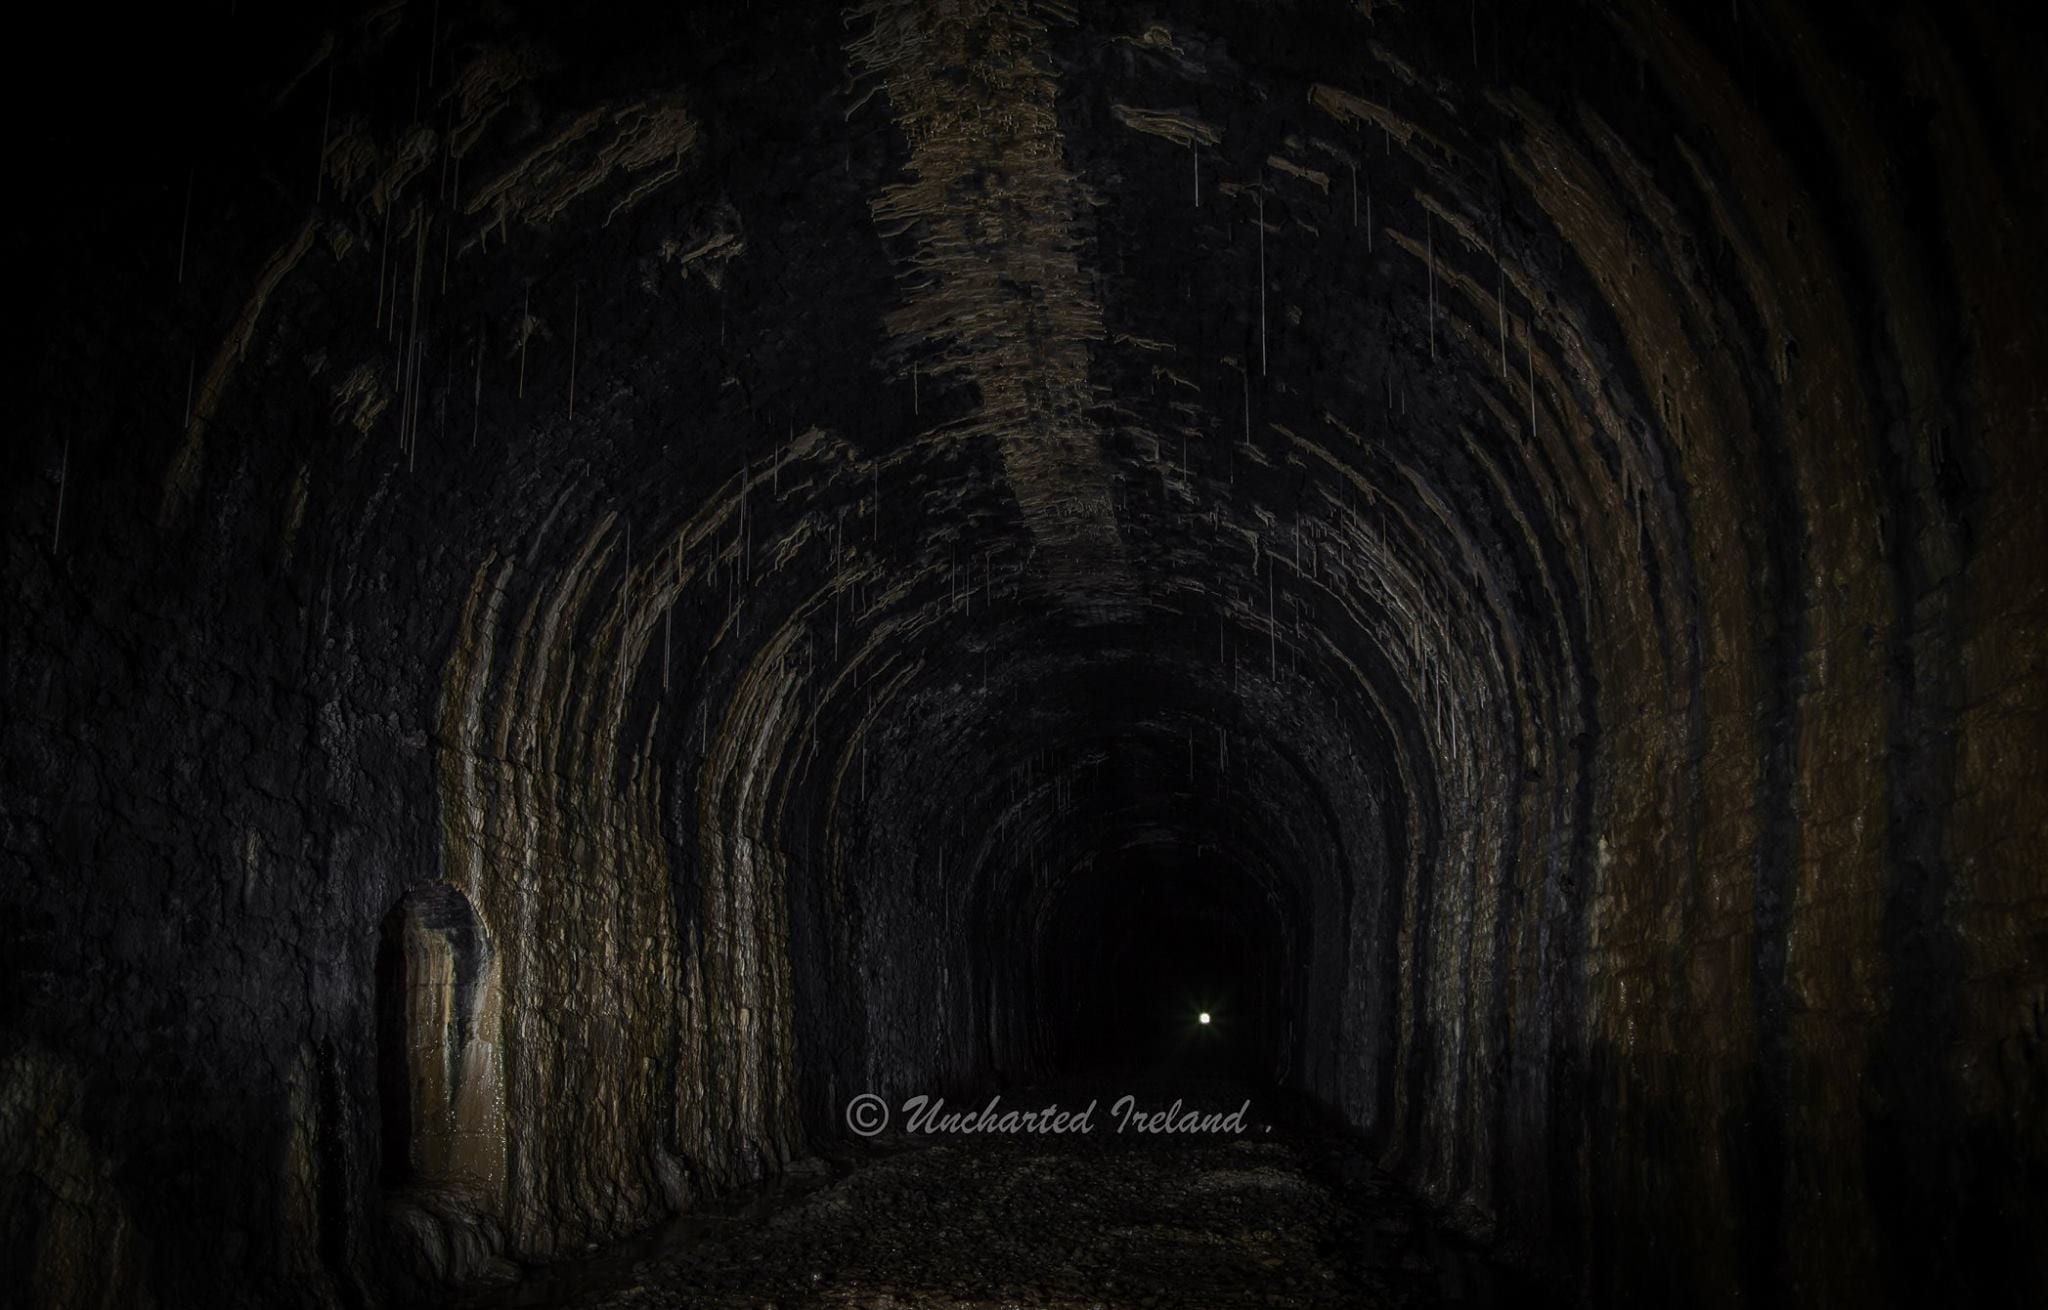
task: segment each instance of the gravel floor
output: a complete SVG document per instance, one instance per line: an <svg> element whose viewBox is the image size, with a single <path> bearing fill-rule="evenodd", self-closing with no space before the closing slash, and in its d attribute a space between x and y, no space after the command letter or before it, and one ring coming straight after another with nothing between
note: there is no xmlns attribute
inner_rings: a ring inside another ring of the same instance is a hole
<svg viewBox="0 0 2048 1310"><path fill-rule="evenodd" d="M528 1281L474 1300L475 1310L545 1307L1131 1307L1532 1305L1537 1302L1470 1244L1447 1232L1400 1189L1374 1173L1345 1141L1253 1100L1244 1134L1162 1136L1120 1132L1109 1112L1119 1093L1067 1088L1004 1099L1004 1107L1027 1108L1054 1098L1071 1109L1100 1094L1091 1135L907 1136L898 1129L797 1166L786 1179L720 1214L693 1214L661 1232L588 1260L535 1271ZM1245 1097L1233 1088L1178 1093L1194 1106L1233 1110ZM1133 1090L1141 1107L1165 1108L1174 1092Z"/></svg>

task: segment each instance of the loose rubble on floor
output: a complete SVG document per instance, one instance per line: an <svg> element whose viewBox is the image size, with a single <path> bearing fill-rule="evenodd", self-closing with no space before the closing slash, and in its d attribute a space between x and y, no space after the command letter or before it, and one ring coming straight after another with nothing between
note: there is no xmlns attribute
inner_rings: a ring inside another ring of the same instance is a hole
<svg viewBox="0 0 2048 1310"><path fill-rule="evenodd" d="M1160 1136L1118 1132L1105 1094L1088 1135L906 1135L899 1129L799 1162L774 1184L718 1213L693 1213L661 1232L589 1259L536 1270L524 1281L474 1297L469 1310L658 1307L951 1307L1483 1306L1506 1302L1516 1280L1368 1164L1355 1144L1327 1132L1262 1117L1256 1097L1243 1135ZM1227 1093L1188 1099L1203 1105L1238 1105ZM1140 1104L1163 1109L1173 1098L1139 1094ZM1021 1109L1051 1098L1005 1097ZM1067 1090L1061 1105L1086 1105Z"/></svg>

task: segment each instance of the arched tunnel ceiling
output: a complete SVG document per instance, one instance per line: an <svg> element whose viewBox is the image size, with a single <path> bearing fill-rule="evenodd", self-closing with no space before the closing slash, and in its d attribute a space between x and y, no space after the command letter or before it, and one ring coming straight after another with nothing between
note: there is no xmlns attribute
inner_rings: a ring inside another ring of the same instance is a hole
<svg viewBox="0 0 2048 1310"><path fill-rule="evenodd" d="M70 298L137 296L124 323L84 318L33 349L53 399L52 477L17 497L52 556L35 603L118 630L110 670L151 658L200 686L240 647L302 730L312 826L434 807L405 837L363 838L364 904L426 879L459 887L505 960L508 1017L542 997L604 995L620 1057L730 1075L709 1093L618 1086L565 1055L590 1035L549 1028L505 1092L527 1141L601 1140L561 1177L497 1176L514 1241L552 1251L655 1203L596 1203L602 1171L644 1176L631 1124L656 1120L713 1183L778 1157L851 1086L1042 1058L1023 989L1063 894L1137 850L1215 851L1271 909L1303 986L1302 1041L1273 1062L1397 1147L1428 1185L1510 1211L1544 1189L1505 1145L1515 1113L1477 1071L1550 1059L1511 1012L1602 1050L1694 1024L1738 1067L1798 1046L1815 1014L1853 1015L1802 1105L1847 1106L1873 1050L1954 1018L1976 969L1874 909L1938 835L1912 818L1990 781L1937 746L1971 693L1953 577L2010 570L2034 548L2004 488L2039 484L2038 427L2038 391L2010 366L2040 344L2040 263L2009 215L2040 212L2039 99L1980 6L1837 17L1795 6L868 2L847 7L424 5L218 17L162 34L181 57L126 83L171 105L136 184L81 178L78 232L39 251ZM1929 974L1947 999L1916 1010L1871 1000L1871 977ZM1801 838L1808 816L1892 815L1850 835ZM85 117L48 140L51 173L97 124ZM120 594L65 588L61 568L123 578ZM1831 965L1809 978L1786 964L1825 939ZM1518 1106L1555 1113L1548 1073ZM1681 1060L1654 1089L1683 1103Z"/></svg>

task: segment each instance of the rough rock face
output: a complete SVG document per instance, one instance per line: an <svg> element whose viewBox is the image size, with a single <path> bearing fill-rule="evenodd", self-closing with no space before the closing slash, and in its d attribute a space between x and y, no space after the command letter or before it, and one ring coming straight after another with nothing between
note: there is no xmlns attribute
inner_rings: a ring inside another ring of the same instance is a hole
<svg viewBox="0 0 2048 1310"><path fill-rule="evenodd" d="M330 14L218 12L63 44L106 52L98 95L59 121L37 100L8 242L32 286L7 499L0 667L0 1280L46 1305L351 1304L585 1250L778 1169L835 1131L845 1098L1030 1079L1060 1062L1091 978L1120 977L1095 923L1224 922L1259 1010L1256 1059L1360 1129L1395 1173L1530 1253L1568 1294L1598 1303L1991 1304L2048 1290L2048 799L2044 478L2041 42L1974 1L1837 16L1788 3L1489 6L877 0L837 7L439 5L403 0Z"/></svg>

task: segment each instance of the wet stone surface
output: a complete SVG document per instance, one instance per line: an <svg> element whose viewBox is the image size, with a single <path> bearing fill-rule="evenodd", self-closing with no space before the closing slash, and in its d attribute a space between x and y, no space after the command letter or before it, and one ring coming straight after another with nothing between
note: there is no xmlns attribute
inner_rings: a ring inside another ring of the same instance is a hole
<svg viewBox="0 0 2048 1310"><path fill-rule="evenodd" d="M854 1307L1477 1306L1536 1303L1510 1274L1366 1164L1357 1148L1254 1095L1244 1133L1165 1136L1117 1130L1113 1093L1072 1089L1004 1099L1003 1108L1030 1108L1053 1098L1075 1110L1100 1094L1090 1135L906 1135L900 1128L799 1163L777 1184L718 1214L691 1214L661 1232L588 1259L533 1271L525 1282L472 1298L471 1310L547 1307ZM1186 1098L1203 1109L1234 1109L1244 1094L1216 1087ZM1174 1094L1138 1090L1140 1109L1165 1109Z"/></svg>

